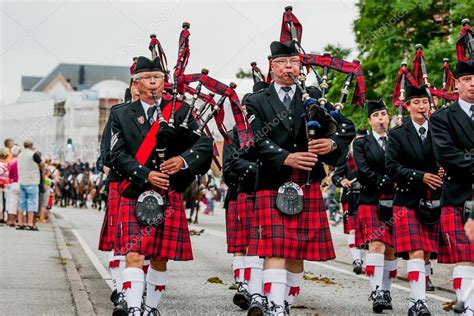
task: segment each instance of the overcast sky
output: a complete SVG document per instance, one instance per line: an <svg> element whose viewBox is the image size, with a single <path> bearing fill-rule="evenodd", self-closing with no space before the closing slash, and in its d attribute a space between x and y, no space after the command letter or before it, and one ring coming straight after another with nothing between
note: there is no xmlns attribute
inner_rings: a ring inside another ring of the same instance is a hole
<svg viewBox="0 0 474 316"><path fill-rule="evenodd" d="M257 61L262 70L267 71L267 59L270 42L279 38L283 10L286 5L292 5L294 13L303 25L302 43L305 50L321 52L324 46L330 43L355 49L355 42L351 24L358 15L354 0L260 1L194 1L190 0L176 1L118 1L114 0L98 1L0 1L1 31L1 79L0 104L15 102L20 91L22 75L45 76L61 62L130 66L132 56L142 55L149 56L148 46L150 33L156 33L164 48L172 67L176 62L177 44L182 22L188 20L191 24L190 48L192 53L186 73L199 72L202 67L210 68L210 75L218 79L232 78L239 68L250 69L250 61Z"/></svg>

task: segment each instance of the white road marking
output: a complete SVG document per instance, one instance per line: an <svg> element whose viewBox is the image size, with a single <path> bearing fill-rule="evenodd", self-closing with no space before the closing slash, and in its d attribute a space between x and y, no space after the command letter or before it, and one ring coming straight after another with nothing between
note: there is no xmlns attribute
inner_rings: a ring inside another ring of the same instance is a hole
<svg viewBox="0 0 474 316"><path fill-rule="evenodd" d="M359 278L364 280L368 280L369 278L365 276L361 275L355 275L354 273L344 269L332 266L328 264L320 262L315 262L308 261L304 262L327 269L335 271L353 277ZM225 233L200 226L193 225L189 228L194 228L199 230L204 229L204 233L208 233L208 234L224 238L226 237ZM449 299L436 295L427 293L427 297L443 302L450 302L455 298ZM410 292L410 288L396 284L392 284L392 287L406 292Z"/></svg>
<svg viewBox="0 0 474 316"><path fill-rule="evenodd" d="M98 258L92 250L87 244L80 233L75 229L72 229L72 231L75 236L91 262L94 266L103 279L112 290L113 290L113 285L110 274L107 270L102 264Z"/></svg>

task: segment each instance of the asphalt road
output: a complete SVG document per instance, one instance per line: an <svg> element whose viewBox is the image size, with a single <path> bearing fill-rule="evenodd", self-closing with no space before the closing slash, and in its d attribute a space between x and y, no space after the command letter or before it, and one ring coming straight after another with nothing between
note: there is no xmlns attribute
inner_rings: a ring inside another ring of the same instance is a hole
<svg viewBox="0 0 474 316"><path fill-rule="evenodd" d="M171 279L159 308L162 315L247 315L231 303L234 290L228 289L232 285L231 256L226 253L225 236L224 211L218 206L214 215L200 214L200 225L191 225L190 229L197 232L204 228L204 233L191 237L195 261L187 262L170 262L169 267ZM364 276L357 276L353 274L350 266L341 261L338 254L339 260L322 263L305 262L305 270L312 280L305 280L296 305L300 308L292 310L294 315L371 315L371 303L368 299L370 289L368 281ZM111 315L112 305L109 300L110 288L110 276L105 268L107 264L107 254L97 250L98 238L104 213L92 209L54 208L55 222L60 228L96 314L103 315ZM394 310L385 314L391 315L406 315L408 306L409 288L406 282L397 279L392 290ZM454 294L438 290L427 299L432 315L453 315L453 312L443 312L443 303L455 299ZM348 251L343 245L342 227L332 228L333 239L338 240L336 251L339 254ZM223 283L208 283L210 277L218 277Z"/></svg>

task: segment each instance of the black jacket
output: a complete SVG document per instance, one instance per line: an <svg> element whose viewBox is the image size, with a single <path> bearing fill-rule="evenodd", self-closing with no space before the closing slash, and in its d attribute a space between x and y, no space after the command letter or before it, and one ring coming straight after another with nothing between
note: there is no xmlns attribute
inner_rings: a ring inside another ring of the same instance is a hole
<svg viewBox="0 0 474 316"><path fill-rule="evenodd" d="M291 111L290 115L280 100L273 84L267 88L248 96L246 103L249 121L254 133L254 140L258 166L256 185L256 190L269 189L276 189L288 180L292 168L282 164L290 153L299 152L306 152L308 148L308 142L304 120L300 117L304 112L301 92L297 89L290 107ZM347 153L347 149L355 134L354 124L346 118L342 118L337 130L329 137L336 142L338 148L325 156L319 156L319 160L312 172L312 181L319 181L326 176L322 162L335 166ZM332 106L328 105L328 111L333 110ZM320 91L316 89L316 94L320 96Z"/></svg>
<svg viewBox="0 0 474 316"><path fill-rule="evenodd" d="M363 136L355 140L353 144L353 153L357 166L357 178L361 185L359 204L373 205L378 204L379 199L382 194L393 195L393 185L385 170L385 153L384 151L371 132L369 135Z"/></svg>
<svg viewBox="0 0 474 316"><path fill-rule="evenodd" d="M433 153L433 149L430 137L432 129L428 128L427 137L423 143L416 130L411 119L407 119L401 126L393 128L390 132L390 136L388 141L385 164L387 173L392 181L396 183L396 189L394 197L394 205L413 207L418 204L419 200L424 197L430 188L422 182L425 172L437 174L438 170L437 163Z"/></svg>
<svg viewBox="0 0 474 316"><path fill-rule="evenodd" d="M132 184L124 191L122 195L128 198L136 198L144 191L150 188L147 179L149 173L153 170L159 171L159 162L155 148L146 163L142 165L135 160L135 155L148 132L150 128L140 101L139 99L128 106L120 107L112 111L111 134L111 163L115 170ZM179 155L186 161L189 167L182 170L170 177L170 187L178 192L183 192L186 188L195 179L195 175L204 174L209 170L213 155L212 142L206 135L202 135L192 146L186 144L182 137L177 137L176 139L169 142L166 148L166 159ZM175 113L175 125L179 126L182 122L189 108L188 104L183 104L179 110ZM196 121L192 118L188 125L190 130L192 131L198 128ZM162 108L171 101L162 100L160 107ZM160 136L158 133L158 141Z"/></svg>
<svg viewBox="0 0 474 316"><path fill-rule="evenodd" d="M223 180L228 187L224 202L224 209L227 209L230 201L234 201L237 200L238 190L237 192L238 186L238 180L239 176L232 167L231 161L234 150L235 142L228 144L224 142L223 149L223 171L222 169L223 176ZM230 139L233 139L233 130L228 133Z"/></svg>
<svg viewBox="0 0 474 316"><path fill-rule="evenodd" d="M441 201L442 205L461 205L471 197L473 191L474 175L474 123L462 109L457 101L448 107L439 110L432 115L429 123L435 156L439 163L446 171L443 184Z"/></svg>
<svg viewBox="0 0 474 316"><path fill-rule="evenodd" d="M352 155L349 157L350 153L340 164L336 166L331 181L338 187L342 188L341 181L345 179L351 180L357 177L356 168L351 168L349 163L349 159L354 159ZM340 202L344 203L348 201L348 196L347 189L343 188L341 193Z"/></svg>

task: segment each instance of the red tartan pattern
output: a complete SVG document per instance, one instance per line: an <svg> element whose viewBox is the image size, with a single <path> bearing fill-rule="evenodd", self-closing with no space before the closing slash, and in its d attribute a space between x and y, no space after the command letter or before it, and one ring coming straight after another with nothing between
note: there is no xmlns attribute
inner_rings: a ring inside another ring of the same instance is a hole
<svg viewBox="0 0 474 316"><path fill-rule="evenodd" d="M117 235L115 247L115 251L116 255L125 255L130 252L136 252L154 259L182 261L192 260L193 258L189 232L183 202L182 195L170 190L168 195L170 204L165 211L165 219L161 225L157 227L153 226L146 226L141 224L137 221L135 212L136 208L137 199L129 199L122 196L120 199L117 227Z"/></svg>
<svg viewBox="0 0 474 316"><path fill-rule="evenodd" d="M237 236L236 241L237 245L244 245L246 249L248 246L251 233L251 220L253 216L254 212L255 193L249 194L242 192L238 194L237 203L237 212L239 224L239 228L237 232Z"/></svg>
<svg viewBox="0 0 474 316"><path fill-rule="evenodd" d="M366 248L369 242L377 241L381 241L390 246L393 245L391 228L383 224L379 218L377 212L377 205L366 205L362 204L358 206L356 230L355 236L355 240L356 246L362 248Z"/></svg>
<svg viewBox="0 0 474 316"><path fill-rule="evenodd" d="M393 232L393 238L395 254L399 257L407 257L409 251L422 250L426 252L437 253L438 249L439 233L440 224L430 225L422 225L417 218L414 210L399 206L394 206L393 211L394 215Z"/></svg>
<svg viewBox="0 0 474 316"><path fill-rule="evenodd" d="M474 243L470 243L465 233L462 218L462 207L452 206L443 206L441 214L441 236L439 244L438 257L438 263L445 263L474 262Z"/></svg>
<svg viewBox="0 0 474 316"><path fill-rule="evenodd" d="M335 255L325 205L321 193L319 183L312 183L309 188L305 186L306 172L294 169L290 179L301 186L304 196L304 210L299 214L291 216L286 215L277 210L276 205L277 190L261 190L257 192L255 203L255 211L257 223L256 227L258 234L253 229L248 251L248 256L273 257L281 257L287 259L317 261L324 261L334 259Z"/></svg>
<svg viewBox="0 0 474 316"><path fill-rule="evenodd" d="M118 189L119 182L110 182L109 184L107 205L106 210L104 216L103 223L99 239L99 244L98 249L102 251L109 251L114 249L115 240L116 236L116 227L118 211L120 196Z"/></svg>
<svg viewBox="0 0 474 316"><path fill-rule="evenodd" d="M343 228L344 234L350 234L348 233L352 230L355 230L357 226L357 217L355 216L351 216L347 214L348 210L348 202L344 202L342 205L343 213L344 214L343 219Z"/></svg>
<svg viewBox="0 0 474 316"><path fill-rule="evenodd" d="M238 244L238 233L241 228L241 224L239 220L237 209L237 200L230 200L228 206L226 210L226 230L227 252L230 253L235 253L239 252L244 253L246 252L246 244L242 243Z"/></svg>

